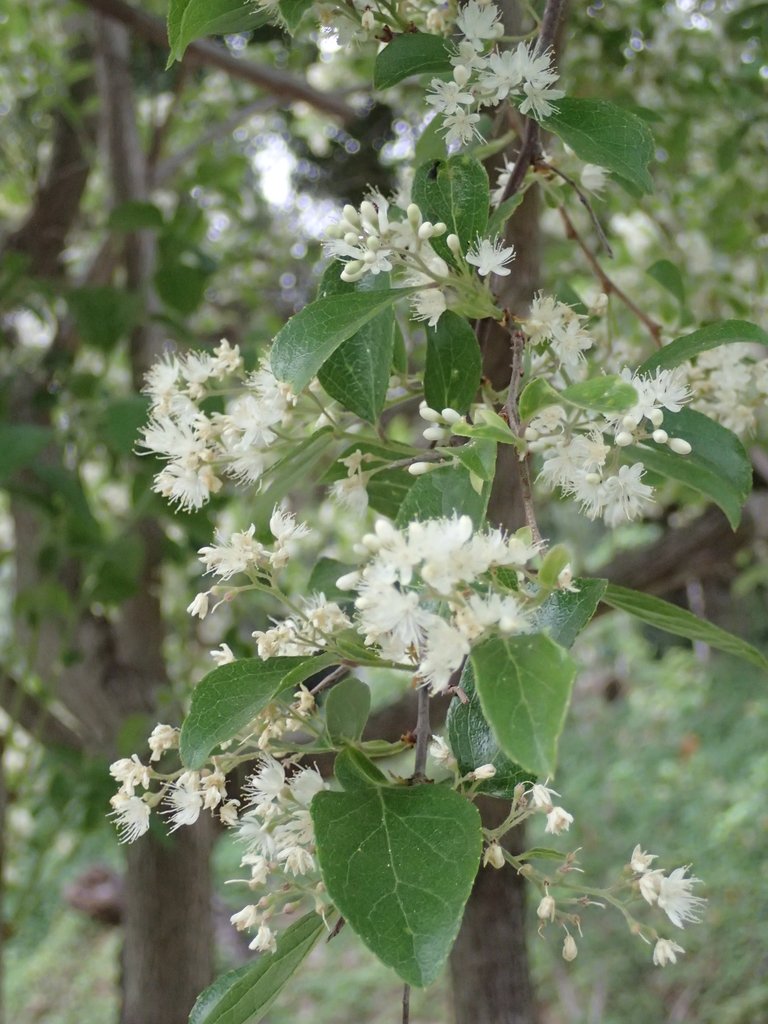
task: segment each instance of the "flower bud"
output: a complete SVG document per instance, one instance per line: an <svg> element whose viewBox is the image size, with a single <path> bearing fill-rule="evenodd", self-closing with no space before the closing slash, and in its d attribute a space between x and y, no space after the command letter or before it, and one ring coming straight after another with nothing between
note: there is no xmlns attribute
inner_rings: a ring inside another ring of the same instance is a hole
<svg viewBox="0 0 768 1024"><path fill-rule="evenodd" d="M565 938L562 950L563 959L569 962L574 960L578 953L578 947L573 937L568 933Z"/></svg>
<svg viewBox="0 0 768 1024"><path fill-rule="evenodd" d="M664 417L663 409L655 408L648 413L648 418L655 428L660 427Z"/></svg>
<svg viewBox="0 0 768 1024"><path fill-rule="evenodd" d="M496 768L491 763L480 766L469 774L471 778L476 781L483 781L493 778L496 774Z"/></svg>
<svg viewBox="0 0 768 1024"><path fill-rule="evenodd" d="M372 31L375 27L375 18L370 8L366 8L361 17L361 26L366 31Z"/></svg>
<svg viewBox="0 0 768 1024"><path fill-rule="evenodd" d="M422 215L419 207L416 204L412 203L408 205L406 212L407 218L412 227L416 230L421 226L422 220Z"/></svg>
<svg viewBox="0 0 768 1024"><path fill-rule="evenodd" d="M659 428L654 430L652 434L652 437L655 442L659 444L665 444L669 441L669 436L665 430Z"/></svg>
<svg viewBox="0 0 768 1024"><path fill-rule="evenodd" d="M537 917L543 922L548 921L554 921L556 905L554 898L548 894L543 897L538 906L536 911Z"/></svg>
<svg viewBox="0 0 768 1024"><path fill-rule="evenodd" d="M415 462L408 466L408 472L410 475L417 476L423 475L433 470L439 464L427 462L420 461L422 462Z"/></svg>
<svg viewBox="0 0 768 1024"><path fill-rule="evenodd" d="M446 440L450 435L450 431L447 431L445 428L435 425L424 430L422 436L429 441L439 441Z"/></svg>
<svg viewBox="0 0 768 1024"><path fill-rule="evenodd" d="M692 447L689 442L681 438L674 437L669 439L667 443L669 448L678 455L684 456L690 454L692 450Z"/></svg>
<svg viewBox="0 0 768 1024"><path fill-rule="evenodd" d="M471 76L471 70L464 65L458 65L454 67L453 74L454 81L461 87L464 87L468 82Z"/></svg>
<svg viewBox="0 0 768 1024"><path fill-rule="evenodd" d="M447 246L455 256L460 256L462 253L462 249L460 241L457 235L452 233L447 236L446 241Z"/></svg>
<svg viewBox="0 0 768 1024"><path fill-rule="evenodd" d="M441 412L442 419L449 425L453 425L461 421L463 417L458 411L450 407L446 407Z"/></svg>
<svg viewBox="0 0 768 1024"><path fill-rule="evenodd" d="M429 422L435 423L439 423L442 419L440 412L429 407L425 401L422 401L419 407L419 414L421 418Z"/></svg>
<svg viewBox="0 0 768 1024"><path fill-rule="evenodd" d="M620 447L624 447L632 444L634 440L632 434L627 431L621 431L616 435L615 440L616 445Z"/></svg>
<svg viewBox="0 0 768 1024"><path fill-rule="evenodd" d="M483 859L484 866L490 864L493 868L498 869L504 868L505 860L502 848L497 842L493 842L486 848Z"/></svg>

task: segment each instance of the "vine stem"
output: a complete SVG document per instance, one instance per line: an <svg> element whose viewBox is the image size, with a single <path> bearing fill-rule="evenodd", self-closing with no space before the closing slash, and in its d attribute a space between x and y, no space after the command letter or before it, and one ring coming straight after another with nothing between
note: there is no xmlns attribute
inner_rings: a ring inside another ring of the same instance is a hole
<svg viewBox="0 0 768 1024"><path fill-rule="evenodd" d="M403 988L402 1005L402 1024L409 1024L410 1020L410 993L411 989L410 985L406 983Z"/></svg>
<svg viewBox="0 0 768 1024"><path fill-rule="evenodd" d="M507 398L505 404L505 410L510 425L518 436L523 432L518 409L519 388L522 375L522 359L525 340L521 332L511 329L510 334L512 352L511 375ZM533 542L541 546L543 542L537 522L533 494L533 487L530 472L529 457L526 453L518 462L518 472L523 506L526 522L531 531Z"/></svg>
<svg viewBox="0 0 768 1024"><path fill-rule="evenodd" d="M577 230L566 209L561 205L559 212L564 224L566 237L576 242L580 248L606 294L614 294L643 324L647 329L657 347L662 347L661 333L662 329L660 325L647 314L610 278Z"/></svg>

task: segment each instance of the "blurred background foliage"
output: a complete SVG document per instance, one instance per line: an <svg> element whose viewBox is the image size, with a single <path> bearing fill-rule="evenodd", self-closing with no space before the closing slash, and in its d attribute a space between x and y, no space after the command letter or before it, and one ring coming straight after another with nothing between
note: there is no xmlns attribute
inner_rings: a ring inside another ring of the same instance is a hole
<svg viewBox="0 0 768 1024"><path fill-rule="evenodd" d="M374 104L366 95L372 51L362 48L337 60L327 39L291 41L269 26L224 42L236 57L303 75L318 91L339 89L362 102L362 116L342 126L307 104L291 104L221 70L178 64L166 72L164 50L136 41L130 53L138 116L152 186L145 200L113 205L90 50L91 13L68 0L7 0L0 15L0 303L0 485L10 497L22 487L47 517L44 581L14 594L17 554L6 496L0 517L0 633L5 671L22 677L28 693L45 703L56 697L45 681L28 672L28 633L20 644L13 623L39 624L55 614L64 625L85 608L109 619L141 586L142 540L131 528L148 515L162 523L162 597L170 686L160 696L159 718L172 715L209 664L207 652L223 640L245 655L250 630L263 624L270 608L245 604L193 625L183 611L198 587L196 552L218 524L250 522L248 498L219 497L203 512L176 518L150 489L154 461L132 454L144 410L126 340L147 316L171 345L206 346L225 336L241 346L251 366L277 327L313 293L321 264L319 235L341 202L356 202L368 184L391 191L423 125L420 92L406 83ZM768 925L766 681L738 664L678 645L610 616L596 622L579 643L583 672L564 739L557 787L577 821L567 839L592 877L606 879L638 842L673 864L688 862L705 881L710 905L705 924L681 938L688 954L678 966L660 972L616 919L596 907L586 908L578 960L565 965L553 936L531 942L543 1023L646 1024L652 1021L752 1024L768 1021ZM654 195L639 201L611 185L594 203L615 252L609 273L673 335L695 321L736 316L764 323L768 309L768 109L768 5L729 0L597 0L572 6L563 43L564 87L573 95L607 97L647 117L657 140ZM108 880L119 876L122 855L104 815L112 788L105 768L112 755L140 750L150 722L142 713L126 717L110 757L46 746L17 726L12 702L2 716L7 809L5 835L6 1018L22 1024L103 1024L117 1015L119 928L74 908L85 872L101 865ZM272 1023L395 1020L400 985L346 934L332 947L321 946L269 1016ZM93 168L60 264L34 276L24 255L8 243L27 216L51 155L56 113L64 109L81 138ZM766 646L766 552L756 542L712 591L706 611ZM552 208L543 215L543 287L588 303L599 290ZM65 458L57 474L33 463L49 438L14 424L13 397L18 374L46 367L49 422ZM652 540L663 523L606 535L554 507L548 513L599 566L620 549ZM150 306L141 302L115 270L124 235L151 231L158 245ZM309 513L327 553L340 558L356 524L323 507ZM431 1024L449 1019L446 985L413 999L414 1019ZM623 308L610 305L613 336L630 349L648 344ZM78 607L73 607L55 572L75 557L83 568ZM217 893L237 856L222 838L216 851ZM223 926L218 955L222 970L244 955ZM144 10L164 16L163 0L145 0ZM19 484L17 469L32 463L32 477ZM52 342L63 334L70 340L61 352ZM763 436L750 437L758 456ZM327 548L332 523L337 547Z"/></svg>

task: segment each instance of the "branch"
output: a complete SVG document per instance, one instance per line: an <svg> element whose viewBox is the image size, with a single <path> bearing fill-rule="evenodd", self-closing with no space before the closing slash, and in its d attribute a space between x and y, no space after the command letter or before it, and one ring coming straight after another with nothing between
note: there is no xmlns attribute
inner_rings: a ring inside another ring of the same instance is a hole
<svg viewBox="0 0 768 1024"><path fill-rule="evenodd" d="M284 71L264 66L235 57L221 44L208 40L197 40L190 44L184 56L184 63L192 67L209 65L220 68L233 77L247 81L279 96L286 102L304 102L347 123L356 120L359 116L355 109L337 94L321 92L313 88L304 80ZM148 14L121 0L78 0L84 5L129 27L135 34L149 42L167 50L168 42L166 26L163 20Z"/></svg>
<svg viewBox="0 0 768 1024"><path fill-rule="evenodd" d="M613 293L646 327L657 347L662 347L661 334L662 327L642 310L636 304L607 274L577 231L567 211L561 206L559 211L565 226L566 237L577 242L589 264L597 277L605 293L609 294Z"/></svg>
<svg viewBox="0 0 768 1024"><path fill-rule="evenodd" d="M413 782L423 782L426 778L425 770L426 766L429 742L432 736L430 720L430 697L428 687L424 683L417 688L417 714L415 760Z"/></svg>
<svg viewBox="0 0 768 1024"><path fill-rule="evenodd" d="M30 735L46 746L56 746L76 750L83 749L80 737L57 717L36 698L27 693L15 679L4 673L0 675L0 705L14 723L20 726Z"/></svg>

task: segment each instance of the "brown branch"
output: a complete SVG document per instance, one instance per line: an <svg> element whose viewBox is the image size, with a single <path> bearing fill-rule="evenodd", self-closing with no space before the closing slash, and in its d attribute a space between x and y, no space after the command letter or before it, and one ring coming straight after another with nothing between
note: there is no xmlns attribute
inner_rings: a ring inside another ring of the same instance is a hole
<svg viewBox="0 0 768 1024"><path fill-rule="evenodd" d="M14 723L21 727L31 736L47 747L57 746L75 750L82 750L82 742L79 736L50 711L41 701L27 693L17 680L3 673L0 677L0 705Z"/></svg>
<svg viewBox="0 0 768 1024"><path fill-rule="evenodd" d="M545 161L541 161L536 165L555 174L572 187L581 203L585 208L592 222L599 239L609 257L613 258L614 254L592 205L588 197L574 179L555 166Z"/></svg>
<svg viewBox="0 0 768 1024"><path fill-rule="evenodd" d="M287 72L254 63L234 56L221 44L208 40L197 40L190 44L184 56L184 64L191 67L208 66L217 67L232 76L249 82L277 95L286 102L302 102L346 122L352 122L359 116L353 107L335 93L323 93L313 88L305 81ZM146 13L121 0L78 0L84 5L129 27L136 35L164 49L168 49L167 29L163 20Z"/></svg>
<svg viewBox="0 0 768 1024"><path fill-rule="evenodd" d="M660 325L643 311L607 274L578 232L565 208L561 206L559 211L564 224L566 237L578 244L606 294L614 294L641 322L647 329L657 347L662 347L661 334L662 329Z"/></svg>
<svg viewBox="0 0 768 1024"><path fill-rule="evenodd" d="M426 778L425 770L426 766L429 742L432 736L430 720L430 694L427 686L423 684L417 688L417 720L415 732L416 739L414 773L412 778L414 782L423 782Z"/></svg>

